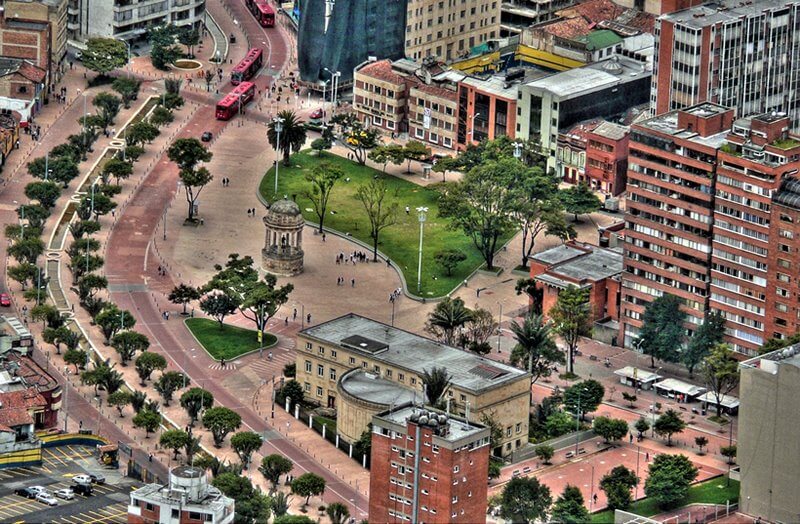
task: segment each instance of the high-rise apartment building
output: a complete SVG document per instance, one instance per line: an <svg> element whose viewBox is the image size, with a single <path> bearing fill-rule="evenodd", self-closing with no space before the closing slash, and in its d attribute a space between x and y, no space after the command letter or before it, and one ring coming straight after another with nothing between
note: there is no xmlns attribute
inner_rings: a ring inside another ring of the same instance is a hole
<svg viewBox="0 0 800 524"><path fill-rule="evenodd" d="M761 0L757 1L719 0L663 16L656 21L656 49L651 91L651 104L654 115L708 101L734 109L738 117L777 111L788 113L795 131L800 130L800 55L797 51L800 41L800 0Z"/></svg>
<svg viewBox="0 0 800 524"><path fill-rule="evenodd" d="M418 523L470 523L485 522L487 502L486 476L488 471L490 430L483 426L450 416L440 411L416 408L410 402L372 417L372 433L369 510L370 521L392 523L411 522Z"/></svg>
<svg viewBox="0 0 800 524"><path fill-rule="evenodd" d="M103 37L127 40L145 39L149 28L161 25L171 24L177 26L199 26L205 16L205 0L165 0L161 1L111 0L69 0L67 24L67 38L78 41L93 37Z"/></svg>
<svg viewBox="0 0 800 524"><path fill-rule="evenodd" d="M471 49L491 39L500 37L500 0L408 0L405 33L405 53L407 57L419 61L426 57L431 56L447 62L469 54Z"/></svg>
<svg viewBox="0 0 800 524"><path fill-rule="evenodd" d="M792 196L800 163L800 137L789 134L789 117L772 113L734 120L733 110L709 103L704 103L681 110L673 111L633 125L630 136L628 186L629 191L622 296L621 333L626 346L634 345L645 307L656 297L668 292L682 299L689 335L701 323L707 311L720 311L727 319L726 340L736 351L753 355L768 338L789 336L798 325L798 289L790 273L799 261L793 227L796 214L788 209L798 201Z"/></svg>

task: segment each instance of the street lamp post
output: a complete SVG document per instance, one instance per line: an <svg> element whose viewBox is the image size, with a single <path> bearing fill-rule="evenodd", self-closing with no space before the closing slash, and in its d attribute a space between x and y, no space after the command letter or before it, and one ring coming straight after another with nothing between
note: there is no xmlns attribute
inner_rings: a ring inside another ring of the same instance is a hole
<svg viewBox="0 0 800 524"><path fill-rule="evenodd" d="M428 207L417 207L418 217L420 226L419 243L418 266L417 293L419 294L421 291L421 278L422 260L423 242L423 238L424 224L426 220L426 215L428 211Z"/></svg>
<svg viewBox="0 0 800 524"><path fill-rule="evenodd" d="M474 134L475 128L475 119L480 116L480 113L475 113L471 118L471 130L472 131L468 132L468 136L471 137L470 141L474 142L475 140Z"/></svg>
<svg viewBox="0 0 800 524"><path fill-rule="evenodd" d="M87 157L87 123L87 95L85 91L83 94L83 102L84 100L83 107L83 159L85 160Z"/></svg>
<svg viewBox="0 0 800 524"><path fill-rule="evenodd" d="M580 435L581 405L581 397L584 392L587 391L586 388L583 388L578 391L577 398L576 428L575 456L577 457L579 449Z"/></svg>
<svg viewBox="0 0 800 524"><path fill-rule="evenodd" d="M515 141L513 145L514 145L514 151L513 155L515 159L520 159L522 155L521 150L523 145L520 141Z"/></svg>
<svg viewBox="0 0 800 524"><path fill-rule="evenodd" d="M657 394L656 389L654 383L652 387L653 395L653 404L651 407L652 418L651 437L654 437L655 429L654 429L656 418L656 412ZM659 371L663 368L663 366L656 369L655 374L657 375Z"/></svg>
<svg viewBox="0 0 800 524"><path fill-rule="evenodd" d="M336 109L337 96L338 92L339 80L338 80L342 73L339 71L334 72L327 68L323 69L328 72L331 76L333 97L332 96L333 107L333 111L337 110Z"/></svg>
<svg viewBox="0 0 800 524"><path fill-rule="evenodd" d="M275 117L273 120L274 124L274 128L277 136L276 143L276 150L275 173L274 193L277 200L278 190L278 179L279 173L280 153L281 149L280 142L280 135L283 129L283 125L284 119L280 117Z"/></svg>
<svg viewBox="0 0 800 524"><path fill-rule="evenodd" d="M503 303L498 301L499 307L498 327L497 342L497 350L498 354L501 353L501 346L500 348L501 340L501 330L503 311Z"/></svg>

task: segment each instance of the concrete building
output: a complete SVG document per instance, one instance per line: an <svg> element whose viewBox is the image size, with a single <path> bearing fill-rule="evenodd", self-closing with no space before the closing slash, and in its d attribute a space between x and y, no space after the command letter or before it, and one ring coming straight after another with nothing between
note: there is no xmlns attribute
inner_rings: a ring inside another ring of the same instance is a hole
<svg viewBox="0 0 800 524"><path fill-rule="evenodd" d="M499 36L500 32L500 0L413 0L408 0L407 7L405 33L405 57L419 61L427 57L434 57L439 60L449 62L455 59L469 54L471 49Z"/></svg>
<svg viewBox="0 0 800 524"><path fill-rule="evenodd" d="M516 137L526 141L531 139L540 141L543 153L548 156L547 167L557 169L557 158L558 134L580 122L595 118L611 119L623 114L631 107L646 102L649 91L651 72L647 63L627 57L616 55L610 59L546 77L521 85L517 108Z"/></svg>
<svg viewBox="0 0 800 524"><path fill-rule="evenodd" d="M593 321L607 318L619 320L620 282L619 277L622 270L623 255L621 250L604 249L590 244L571 241L564 244L533 255L530 260L530 277L535 280L542 293L542 314L548 316L550 311L556 304L561 290L573 286L589 290L589 300Z"/></svg>
<svg viewBox="0 0 800 524"><path fill-rule="evenodd" d="M576 184L583 182L588 182L586 175L586 157L587 133L599 125L603 120L596 119L576 124L570 128L558 133L556 156L556 173L565 183Z"/></svg>
<svg viewBox="0 0 800 524"><path fill-rule="evenodd" d="M471 523L485 522L487 505L486 476L488 471L490 430L482 425L472 423L440 411L416 408L413 404L404 404L373 417L371 457L369 515L372 522L398 523L402 522L451 523Z"/></svg>
<svg viewBox="0 0 800 524"><path fill-rule="evenodd" d="M569 6L574 3L574 0L520 0L520 1L501 2L501 25L500 32L501 36L507 36L521 34L527 27L540 24L548 21L554 18L559 10Z"/></svg>
<svg viewBox="0 0 800 524"><path fill-rule="evenodd" d="M796 401L800 384L800 347L796 345L748 360L740 364L740 400L737 447L737 461L741 471L740 502L739 510L748 515L758 516L768 522L796 522L800 513L800 485L795 480L800 463L800 441L797 437L796 427L800 414L800 406Z"/></svg>
<svg viewBox="0 0 800 524"><path fill-rule="evenodd" d="M613 196L617 196L625 191L627 176L629 133L629 127L609 122L603 122L586 133L586 152L585 177L591 188Z"/></svg>
<svg viewBox="0 0 800 524"><path fill-rule="evenodd" d="M161 523L192 524L200 523L229 524L233 522L235 515L234 500L225 496L215 487L211 486L204 469L185 466L172 468L169 475L169 485L148 484L130 493L127 524L157 524Z"/></svg>
<svg viewBox="0 0 800 524"><path fill-rule="evenodd" d="M451 81L442 81L434 84L420 83L411 86L408 101L408 116L409 136L417 140L446 149L454 149L457 141L458 117L458 105L457 84ZM455 73L449 76L457 77L462 75Z"/></svg>
<svg viewBox="0 0 800 524"><path fill-rule="evenodd" d="M4 0L3 5L5 17L12 19L28 20L40 22L48 22L50 26L51 41L50 46L50 62L51 66L50 75L53 82L57 82L65 70L66 66L65 60L67 51L67 7L70 0Z"/></svg>
<svg viewBox="0 0 800 524"><path fill-rule="evenodd" d="M735 109L738 117L777 111L788 113L794 131L800 131L800 92L797 88L797 80L800 73L800 56L795 51L800 43L800 0L763 0L756 2L742 2L738 0L720 0L662 16L656 23L656 35L659 40L652 79L651 104L655 115L707 101Z"/></svg>
<svg viewBox="0 0 800 524"><path fill-rule="evenodd" d="M353 107L367 126L380 128L392 133L406 132L407 87L408 77L395 70L390 60L380 60L374 62L370 62L356 69L354 78Z"/></svg>
<svg viewBox="0 0 800 524"><path fill-rule="evenodd" d="M144 39L149 28L157 26L170 24L181 27L188 26L199 27L205 18L205 0L179 0L136 2L129 0L69 0L67 11L67 38L75 43L83 41L91 37L104 37L130 41Z"/></svg>
<svg viewBox="0 0 800 524"><path fill-rule="evenodd" d="M499 76L492 76L485 79L467 76L459 83L457 147L462 150L470 144L476 144L484 140L492 140L501 136L514 137L514 131L517 118L517 96L520 80L524 79L524 70Z"/></svg>
<svg viewBox="0 0 800 524"><path fill-rule="evenodd" d="M392 401L380 392L388 389L387 381L407 391L421 401L424 397L422 375L436 367L444 367L451 375L451 384L446 397L452 413L463 416L469 413L469 422L480 422L484 415L492 417L503 430L503 437L494 453L505 457L528 442L528 412L530 405L530 377L526 372L354 314L349 314L299 332L296 358L297 372L296 380L303 385L307 400L337 410L337 429L346 440L361 434L366 428L369 420L364 417L356 418L359 411L375 412ZM347 372L358 369L369 375L352 375Z"/></svg>

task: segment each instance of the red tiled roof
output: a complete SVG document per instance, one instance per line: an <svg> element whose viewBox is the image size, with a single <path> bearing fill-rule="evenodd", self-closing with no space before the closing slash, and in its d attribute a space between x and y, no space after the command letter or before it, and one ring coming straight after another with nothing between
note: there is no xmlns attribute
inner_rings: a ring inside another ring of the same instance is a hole
<svg viewBox="0 0 800 524"><path fill-rule="evenodd" d="M39 83L43 82L46 76L46 72L35 65L25 62L19 67L18 73L20 74L30 81Z"/></svg>
<svg viewBox="0 0 800 524"><path fill-rule="evenodd" d="M39 407L46 407L47 403L43 396L33 388L19 391L5 392L0 393L0 413L6 410L23 409L27 409Z"/></svg>
<svg viewBox="0 0 800 524"><path fill-rule="evenodd" d="M559 139L570 139L585 142L587 133L592 131L602 123L605 121L602 119L595 119L592 120L581 122L559 134Z"/></svg>
<svg viewBox="0 0 800 524"><path fill-rule="evenodd" d="M556 16L567 18L578 16L582 17L591 22L596 23L605 20L613 20L626 12L627 8L620 6L609 0L588 0L557 12Z"/></svg>
<svg viewBox="0 0 800 524"><path fill-rule="evenodd" d="M402 85L404 82L404 77L393 71L390 60L387 59L374 62L365 66L358 70L358 74L364 75L382 81L391 82L398 85Z"/></svg>
<svg viewBox="0 0 800 524"><path fill-rule="evenodd" d="M29 357L15 352L10 352L5 355L9 361L17 363L19 367L16 374L24 379L27 385L32 386L37 386L38 391L42 392L54 389L58 384L53 377L48 374L45 370ZM0 130L9 132L1 127L0 127Z"/></svg>
<svg viewBox="0 0 800 524"><path fill-rule="evenodd" d="M449 101L453 101L457 100L457 95L455 91L420 82L413 85L411 89L417 89L425 93L445 99Z"/></svg>
<svg viewBox="0 0 800 524"><path fill-rule="evenodd" d="M582 17L578 16L573 18L563 19L543 27L543 31L554 36L566 39L573 39L587 34L592 31L595 24L589 22Z"/></svg>
<svg viewBox="0 0 800 524"><path fill-rule="evenodd" d="M12 428L16 426L31 424L33 423L33 419L28 411L25 409L20 408L16 409L4 409L0 409L0 429L8 432L13 431Z"/></svg>

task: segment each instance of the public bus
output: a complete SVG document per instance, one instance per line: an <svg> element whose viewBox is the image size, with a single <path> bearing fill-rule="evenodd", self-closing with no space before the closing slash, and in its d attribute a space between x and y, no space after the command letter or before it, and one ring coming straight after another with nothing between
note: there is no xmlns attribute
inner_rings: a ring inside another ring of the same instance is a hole
<svg viewBox="0 0 800 524"><path fill-rule="evenodd" d="M248 52L245 58L236 65L231 74L231 82L233 85L237 85L241 82L249 80L260 70L263 64L263 50L260 48L251 48Z"/></svg>
<svg viewBox="0 0 800 524"><path fill-rule="evenodd" d="M256 90L255 84L251 82L242 82L222 99L216 104L215 117L219 120L230 120L234 115L244 112L244 108L248 103L254 99Z"/></svg>
<svg viewBox="0 0 800 524"><path fill-rule="evenodd" d="M268 0L245 0L245 4L248 9L262 27L274 27L275 23L275 13L272 7L269 5Z"/></svg>

